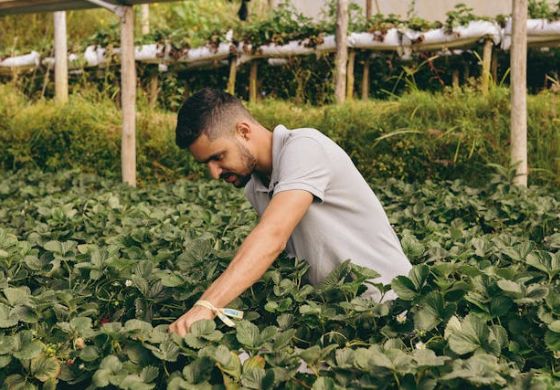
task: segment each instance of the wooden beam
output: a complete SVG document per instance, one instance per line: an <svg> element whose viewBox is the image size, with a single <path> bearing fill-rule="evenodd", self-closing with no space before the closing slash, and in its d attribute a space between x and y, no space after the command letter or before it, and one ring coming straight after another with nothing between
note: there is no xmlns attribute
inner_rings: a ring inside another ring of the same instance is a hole
<svg viewBox="0 0 560 390"><path fill-rule="evenodd" d="M132 186L136 186L136 89L136 73L134 53L134 12L132 6L122 6L121 29L121 96L123 121L121 145L121 159L122 178L124 182Z"/></svg>
<svg viewBox="0 0 560 390"><path fill-rule="evenodd" d="M335 69L335 100L337 104L344 103L346 95L346 76L348 57L348 48L347 37L349 17L348 12L348 0L338 0L337 5L336 34L335 33L336 46Z"/></svg>
<svg viewBox="0 0 560 390"><path fill-rule="evenodd" d="M527 152L527 111L526 88L527 48L527 42L526 25L528 9L527 8L527 0L512 0L513 5L512 22L512 42L510 63L511 75L511 162L515 167L516 174L513 180L515 185L525 187L527 186L528 171Z"/></svg>
<svg viewBox="0 0 560 390"><path fill-rule="evenodd" d="M68 101L68 59L67 50L66 17L66 11L58 11L54 13L55 59L55 98L57 102L63 104Z"/></svg>

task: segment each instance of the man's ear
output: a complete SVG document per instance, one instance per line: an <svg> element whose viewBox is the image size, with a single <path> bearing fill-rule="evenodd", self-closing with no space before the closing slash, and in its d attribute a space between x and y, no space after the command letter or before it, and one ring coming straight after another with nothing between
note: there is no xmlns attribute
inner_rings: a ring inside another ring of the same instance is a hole
<svg viewBox="0 0 560 390"><path fill-rule="evenodd" d="M252 134L252 130L253 130L250 123L246 121L243 120L236 123L236 134L238 135L245 140L249 140L251 138Z"/></svg>

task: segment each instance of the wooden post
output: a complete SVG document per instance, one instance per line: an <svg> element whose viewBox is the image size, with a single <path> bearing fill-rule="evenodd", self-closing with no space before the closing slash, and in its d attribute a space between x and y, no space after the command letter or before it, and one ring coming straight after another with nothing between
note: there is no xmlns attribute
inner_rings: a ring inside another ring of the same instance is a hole
<svg viewBox="0 0 560 390"><path fill-rule="evenodd" d="M346 94L349 100L353 99L354 91L354 76L355 60L356 54L355 50L351 49L349 52L347 70Z"/></svg>
<svg viewBox="0 0 560 390"><path fill-rule="evenodd" d="M257 102L258 95L257 86L257 82L258 64L255 60L251 62L250 75L249 82L250 102L255 103Z"/></svg>
<svg viewBox="0 0 560 390"><path fill-rule="evenodd" d="M47 65L44 76L43 77L43 85L41 90L40 99L44 99L43 98L45 95L46 89L48 85L49 81L49 75L51 68L49 65Z"/></svg>
<svg viewBox="0 0 560 390"><path fill-rule="evenodd" d="M68 64L67 47L66 24L66 15L65 11L56 11L54 15L55 55L55 97L56 101L63 104L68 101Z"/></svg>
<svg viewBox="0 0 560 390"><path fill-rule="evenodd" d="M227 86L227 92L232 95L235 95L235 88L237 72L237 57L233 55L231 55L229 61L229 74Z"/></svg>
<svg viewBox="0 0 560 390"><path fill-rule="evenodd" d="M527 15L528 11L527 6L527 0L512 0L513 5L512 20L512 42L510 64L511 74L511 163L515 166L516 174L513 180L514 185L526 187L527 185L528 168L527 155L527 112L526 89L527 44L526 25Z"/></svg>
<svg viewBox="0 0 560 390"><path fill-rule="evenodd" d="M490 78L490 71L492 55L492 49L493 43L491 39L486 39L484 43L483 52L482 70L481 79L481 91L484 96L488 94Z"/></svg>
<svg viewBox="0 0 560 390"><path fill-rule="evenodd" d="M149 11L149 4L142 4L141 7L141 31L142 35L146 35L150 33Z"/></svg>
<svg viewBox="0 0 560 390"><path fill-rule="evenodd" d="M124 182L132 186L136 186L136 129L135 125L136 113L136 73L134 53L134 12L132 6L122 6L121 27L121 95L123 122L122 132L121 149L122 178Z"/></svg>
<svg viewBox="0 0 560 390"><path fill-rule="evenodd" d="M452 74L452 86L454 90L458 90L460 88L459 75L459 70L457 69L453 69Z"/></svg>
<svg viewBox="0 0 560 390"><path fill-rule="evenodd" d="M370 72L370 63L369 54L368 52L368 56L365 60L363 66L362 82L361 89L361 96L362 100L367 100L369 97Z"/></svg>
<svg viewBox="0 0 560 390"><path fill-rule="evenodd" d="M335 71L335 100L337 104L344 103L346 94L346 75L348 56L348 46L347 41L348 21L349 17L348 12L348 0L338 0L337 6L336 35L335 33L336 46Z"/></svg>
<svg viewBox="0 0 560 390"><path fill-rule="evenodd" d="M149 81L149 90L148 94L149 106L153 108L157 106L157 100L159 92L159 80L158 73L154 72L150 74Z"/></svg>
<svg viewBox="0 0 560 390"><path fill-rule="evenodd" d="M498 79L498 69L499 61L498 54L498 50L494 50L493 49L492 54L491 73L492 79L494 83L496 83Z"/></svg>
<svg viewBox="0 0 560 390"><path fill-rule="evenodd" d="M361 90L361 99L366 101L369 97L370 73L370 57L369 52L364 61L362 77ZM372 0L365 0L366 20L370 19L372 15Z"/></svg>

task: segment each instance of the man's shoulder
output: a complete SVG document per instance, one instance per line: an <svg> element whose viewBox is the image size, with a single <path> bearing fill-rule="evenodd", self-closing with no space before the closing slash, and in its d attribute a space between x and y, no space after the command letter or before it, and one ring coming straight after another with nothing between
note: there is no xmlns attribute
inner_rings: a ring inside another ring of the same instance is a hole
<svg viewBox="0 0 560 390"><path fill-rule="evenodd" d="M296 129L289 130L288 142L294 140L307 138L316 140L320 142L331 141L327 136L317 129L313 128L298 128Z"/></svg>

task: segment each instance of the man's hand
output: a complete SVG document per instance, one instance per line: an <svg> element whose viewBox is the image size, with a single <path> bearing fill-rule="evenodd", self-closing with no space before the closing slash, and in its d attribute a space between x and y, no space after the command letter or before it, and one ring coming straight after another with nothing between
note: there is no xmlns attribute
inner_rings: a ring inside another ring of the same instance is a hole
<svg viewBox="0 0 560 390"><path fill-rule="evenodd" d="M169 332L174 332L183 337L189 332L190 328L194 322L205 319L212 320L215 316L212 311L204 307L198 306L194 306L169 326Z"/></svg>

